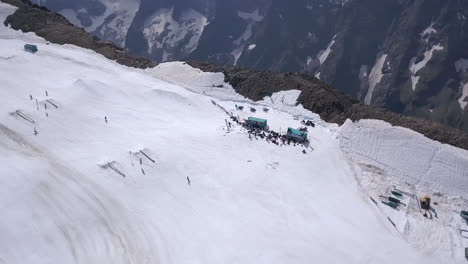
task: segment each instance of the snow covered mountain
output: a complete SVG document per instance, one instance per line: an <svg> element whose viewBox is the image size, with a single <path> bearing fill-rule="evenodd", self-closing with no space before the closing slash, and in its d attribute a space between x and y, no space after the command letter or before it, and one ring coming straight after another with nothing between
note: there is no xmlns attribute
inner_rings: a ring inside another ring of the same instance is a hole
<svg viewBox="0 0 468 264"><path fill-rule="evenodd" d="M468 5L467 1L409 0L300 0L296 1L270 0L250 0L228 1L204 0L167 0L163 1L141 0L81 0L77 1L55 0L32 0L64 15L73 23L84 28L102 39L110 40L123 47L133 54L161 61L188 59L198 59L219 64L240 65L258 69L291 72L301 71L312 74L365 103L387 108L395 112L423 118L468 131L468 78L466 74L468 55L465 48L468 38L466 27Z"/></svg>
<svg viewBox="0 0 468 264"><path fill-rule="evenodd" d="M465 263L463 248L468 246L468 241L459 230L468 228L457 213L468 205L468 152L430 140L415 132L375 120L348 121L342 126L325 122L317 115L296 104L301 91L282 91L256 102L241 96L225 80L225 74L204 72L181 62L166 63L143 70L124 66L93 51L74 46L51 43L33 34L14 30L0 23L0 79L3 87L0 91L0 195L0 261L6 263L307 263L312 260L323 263ZM234 122L230 130L226 124L230 114L245 119L253 113L237 109L236 105L259 109L254 115L268 119L271 130L284 131L288 127L299 127L302 119L312 120L317 126L309 128L310 145L279 145L248 135L246 129ZM437 217L430 219L422 216L417 199L413 195L432 194ZM379 195L388 195L395 187L407 193L397 211L379 202ZM0 2L0 22L17 8ZM27 43L37 45L39 51L33 55L22 48Z"/></svg>

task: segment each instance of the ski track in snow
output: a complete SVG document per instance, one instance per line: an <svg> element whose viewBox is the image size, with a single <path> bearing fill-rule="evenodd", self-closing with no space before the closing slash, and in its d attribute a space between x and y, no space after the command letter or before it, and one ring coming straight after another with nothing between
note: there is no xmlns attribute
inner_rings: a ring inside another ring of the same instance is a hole
<svg viewBox="0 0 468 264"><path fill-rule="evenodd" d="M310 263L311 259L323 263L441 263L448 259L461 262L462 242L453 247L448 239L456 237L456 226L442 227L436 222L428 224L436 241L425 239L425 230L417 228L418 215L414 212L395 220L399 224L406 220L412 223L404 234L389 224L385 213L370 202L361 184L367 177L357 166L371 156L379 162L375 167L392 168L393 177L407 179L403 169L415 169L415 183L462 195L466 195L466 152L430 141L413 132L395 133L392 138L382 138L369 132L389 129L387 124L378 122L362 130L347 122L342 128L321 121L319 116L296 104L300 91L279 92L256 103L237 94L220 73L205 73L182 62L163 63L153 69L141 70L124 67L93 52L70 45L45 45L46 41L30 33L25 34L0 26L0 78L5 89L0 89L0 169L0 207L3 213L0 223L0 260L7 263ZM225 127L226 114L212 103L212 99L242 119L254 115L246 110L256 106L255 116L268 119L270 128L276 131L299 126L302 118L312 119L317 125L309 130L311 145L306 154L301 153L303 147L277 146L261 140L249 140L245 130L235 124L229 133ZM379 152L377 146L403 146L410 138L415 149L406 152L422 156L402 163L402 169L394 168L401 159L397 151ZM0 4L0 21L16 10L9 5ZM23 51L24 43L38 44L39 52L32 54ZM33 119L34 125L15 114L16 110ZM236 111L235 104L245 106L246 111ZM45 108L48 99L58 106ZM125 174L125 178L111 169L108 164ZM139 150L156 160L151 163ZM362 131L369 141L358 138ZM435 177L447 172L447 177ZM188 175L192 185L186 184ZM444 230L451 235L442 236Z"/></svg>

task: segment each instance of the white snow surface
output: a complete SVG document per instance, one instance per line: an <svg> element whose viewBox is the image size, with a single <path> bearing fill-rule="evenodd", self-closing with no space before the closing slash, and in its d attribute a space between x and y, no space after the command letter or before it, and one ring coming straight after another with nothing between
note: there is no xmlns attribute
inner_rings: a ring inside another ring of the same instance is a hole
<svg viewBox="0 0 468 264"><path fill-rule="evenodd" d="M296 106L297 104L297 100L301 93L301 91L299 90L289 90L287 91L283 91L274 93L272 94L274 95L265 97L262 102L266 103L271 103L271 105L279 107L284 105L289 106Z"/></svg>
<svg viewBox="0 0 468 264"><path fill-rule="evenodd" d="M355 123L351 122L347 122L340 128L341 142L342 149L356 158L373 165L380 165L384 164L387 169L396 175L403 177L409 182L416 183L434 190L441 191L452 196L465 194L468 193L468 151L463 150L447 145L435 142L425 137L418 133L408 129L399 127L394 127L389 124L382 121L374 120L364 120Z"/></svg>
<svg viewBox="0 0 468 264"><path fill-rule="evenodd" d="M377 120L363 120L354 123L348 120L338 131L342 149L356 166L355 170L359 184L368 195L374 199L379 210L393 221L397 230L410 245L424 252L428 255L438 256L445 260L439 263L466 263L464 248L468 246L468 241L466 237L461 236L460 229L466 230L467 223L459 215L460 210L466 210L468 203L466 196L468 188L468 151L459 149L430 140L418 133L401 127L393 127L387 123ZM400 206L397 211L381 203L384 199L380 195L389 196L391 191L396 188L408 194L403 197L402 201L407 206ZM430 195L434 203L428 218L424 218L417 199L425 195Z"/></svg>
<svg viewBox="0 0 468 264"><path fill-rule="evenodd" d="M381 80L382 76L383 76L382 71L385 62L387 57L387 54L382 53L378 53L376 61L369 75L369 87L364 100L364 103L368 105L371 103L373 93L376 86Z"/></svg>
<svg viewBox="0 0 468 264"><path fill-rule="evenodd" d="M452 246L452 241L426 241L425 230L412 229L411 237L403 236L387 220L386 215L369 200L360 185L361 173L352 157L370 156L383 163L393 164L391 157L398 159L397 150L388 148L390 155L377 155L371 129L362 129L372 144L356 136L362 132L347 124L342 128L319 121L317 115L291 103L300 91L272 94L273 103L284 97L286 105L262 103L272 108L268 112L258 111L255 116L268 119L270 128L277 131L290 127L299 127L301 118L312 118L317 125L309 130L310 147L302 154L302 147L286 146L280 147L261 140L249 140L245 130L235 124L229 132L225 128L226 113L212 104L212 100L244 120L252 113L234 110L237 103L251 108L260 105L236 94L220 73L204 73L181 62L164 63L153 69L141 70L121 66L92 51L69 45L50 44L31 33L25 34L7 28L0 24L0 80L4 86L0 91L0 197L0 259L2 263L300 263L308 263L312 260L322 263L446 263L460 260L461 253L447 256L444 251L429 250L443 242L444 247L459 249L461 245ZM439 172L420 176L419 180L432 179L435 187L456 193L466 191L466 166L466 152L415 137L421 144L414 144L415 149L405 148L408 154L427 156L435 145L442 149L429 160ZM0 22L16 9L0 3ZM40 51L33 55L22 50L25 43L36 44ZM345 146L356 145L358 155L353 155ZM34 120L31 124L19 116L16 111ZM423 171L424 163L407 169ZM387 128L386 123L377 123L375 130ZM108 164L125 174L124 178L112 170ZM149 161L140 150L156 160L155 164ZM403 140L395 130L395 139ZM192 185L186 184L188 175Z"/></svg>

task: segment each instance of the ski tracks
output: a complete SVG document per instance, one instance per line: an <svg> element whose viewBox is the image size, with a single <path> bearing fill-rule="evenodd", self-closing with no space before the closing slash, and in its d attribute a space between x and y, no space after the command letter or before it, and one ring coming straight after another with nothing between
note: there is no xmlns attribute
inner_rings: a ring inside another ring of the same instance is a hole
<svg viewBox="0 0 468 264"><path fill-rule="evenodd" d="M50 245L64 243L70 252L58 252L57 256L61 256L65 259L73 259L73 263L158 263L157 246L158 237L152 237L151 234L159 234L157 230L153 231L137 217L129 215L129 211L122 204L88 177L82 174L58 159L34 146L20 135L0 123L0 138L7 138L9 150L16 150L16 153L29 154L47 163L47 172L37 182L37 176L33 171L25 177L24 182L32 185L31 203L34 204L35 218L33 224L46 223L56 227L48 230L59 234L60 239L54 236L45 230L39 230L40 235L44 241L53 240ZM22 244L27 242L27 238L20 238L16 241ZM38 256L47 253L38 251ZM57 259L55 263L62 262Z"/></svg>

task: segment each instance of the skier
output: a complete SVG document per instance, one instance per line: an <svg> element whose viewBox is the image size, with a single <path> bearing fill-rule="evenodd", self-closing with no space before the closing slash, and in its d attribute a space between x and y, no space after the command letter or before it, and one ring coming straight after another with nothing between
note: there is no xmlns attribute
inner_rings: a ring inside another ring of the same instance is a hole
<svg viewBox="0 0 468 264"><path fill-rule="evenodd" d="M48 96L48 92L46 90L45 92L46 96Z"/></svg>
<svg viewBox="0 0 468 264"><path fill-rule="evenodd" d="M107 116L105 116L105 122L108 123Z"/></svg>
<svg viewBox="0 0 468 264"><path fill-rule="evenodd" d="M191 182L189 177L187 175L187 179L188 185L191 185Z"/></svg>
<svg viewBox="0 0 468 264"><path fill-rule="evenodd" d="M37 136L38 134L38 133L37 131L35 127L34 130L34 135Z"/></svg>
<svg viewBox="0 0 468 264"><path fill-rule="evenodd" d="M33 100L33 98L31 94L30 95L30 100Z"/></svg>

